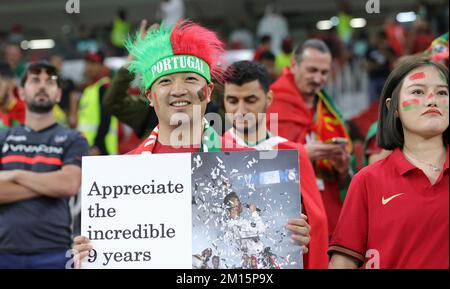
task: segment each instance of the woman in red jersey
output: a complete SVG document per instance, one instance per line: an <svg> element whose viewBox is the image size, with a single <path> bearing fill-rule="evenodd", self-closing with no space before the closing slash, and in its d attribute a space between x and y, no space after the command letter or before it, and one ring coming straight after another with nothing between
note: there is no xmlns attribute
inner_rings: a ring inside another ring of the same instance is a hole
<svg viewBox="0 0 450 289"><path fill-rule="evenodd" d="M398 64L387 80L383 89L379 112L378 144L381 148L394 151L391 155L361 170L353 179L329 248L330 259L329 268L381 268L385 269L400 268L449 268L449 159L448 155L449 113L448 68L423 57L409 57Z"/></svg>

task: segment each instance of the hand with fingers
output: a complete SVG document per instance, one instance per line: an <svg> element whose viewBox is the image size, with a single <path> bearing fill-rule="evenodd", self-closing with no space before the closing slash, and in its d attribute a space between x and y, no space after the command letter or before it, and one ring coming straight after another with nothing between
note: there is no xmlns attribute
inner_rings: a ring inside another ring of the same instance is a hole
<svg viewBox="0 0 450 289"><path fill-rule="evenodd" d="M344 148L342 152L339 156L337 156L331 159L333 166L338 173L341 174L347 173L349 168L350 160L350 156Z"/></svg>
<svg viewBox="0 0 450 289"><path fill-rule="evenodd" d="M311 226L308 224L306 215L302 214L301 218L299 219L289 219L288 222L287 229L292 233L291 238L296 241L298 242L298 243L302 248L303 254L305 254L309 252L308 246L311 238L310 236Z"/></svg>
<svg viewBox="0 0 450 289"><path fill-rule="evenodd" d="M309 159L312 161L327 159L331 159L333 158L340 157L343 151L344 150L342 146L338 144L327 144L320 142L316 142L312 143L309 143L304 146L308 155Z"/></svg>
<svg viewBox="0 0 450 289"><path fill-rule="evenodd" d="M141 39L145 38L146 35L148 31L159 28L159 23L153 23L148 29L147 27L147 23L148 23L146 19L142 19L140 25L139 32L141 36ZM134 59L132 55L130 53L127 58L128 62L133 60Z"/></svg>
<svg viewBox="0 0 450 289"><path fill-rule="evenodd" d="M81 268L81 264L84 258L85 258L89 255L89 251L93 249L89 239L87 237L83 236L76 236L74 240L73 252L74 256L74 262L76 270Z"/></svg>

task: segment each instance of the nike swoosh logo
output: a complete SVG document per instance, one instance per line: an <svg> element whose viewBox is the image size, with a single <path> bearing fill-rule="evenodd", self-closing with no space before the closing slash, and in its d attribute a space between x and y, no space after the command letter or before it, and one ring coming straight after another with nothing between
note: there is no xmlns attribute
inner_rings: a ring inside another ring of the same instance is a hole
<svg viewBox="0 0 450 289"><path fill-rule="evenodd" d="M386 199L385 199L383 195L382 199L382 205L385 205L393 199L399 196L405 194L403 193L399 193L401 194L397 194L390 197Z"/></svg>

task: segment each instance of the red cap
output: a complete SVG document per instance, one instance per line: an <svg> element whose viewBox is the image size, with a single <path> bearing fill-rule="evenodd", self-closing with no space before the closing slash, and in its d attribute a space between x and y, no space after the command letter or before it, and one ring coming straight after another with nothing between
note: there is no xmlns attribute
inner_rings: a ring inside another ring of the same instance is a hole
<svg viewBox="0 0 450 289"><path fill-rule="evenodd" d="M87 61L103 63L104 59L104 57L103 53L99 52L89 52L85 54L84 59Z"/></svg>

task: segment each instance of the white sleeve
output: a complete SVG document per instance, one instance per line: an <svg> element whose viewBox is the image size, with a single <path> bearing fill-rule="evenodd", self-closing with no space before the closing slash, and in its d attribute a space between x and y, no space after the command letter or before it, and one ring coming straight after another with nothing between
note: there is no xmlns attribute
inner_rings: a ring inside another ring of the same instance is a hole
<svg viewBox="0 0 450 289"><path fill-rule="evenodd" d="M265 231L266 227L261 217L258 212L254 211L256 212L252 212L251 217L252 220L256 225L255 229L260 233L266 232Z"/></svg>

